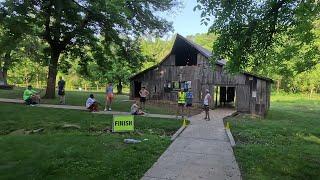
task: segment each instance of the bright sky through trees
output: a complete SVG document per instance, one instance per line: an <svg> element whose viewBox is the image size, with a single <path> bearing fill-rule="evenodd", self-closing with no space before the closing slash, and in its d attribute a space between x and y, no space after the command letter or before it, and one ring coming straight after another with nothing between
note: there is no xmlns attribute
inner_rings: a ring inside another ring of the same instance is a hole
<svg viewBox="0 0 320 180"><path fill-rule="evenodd" d="M209 27L204 25L201 25L201 20L200 16L201 12L199 11L193 11L193 8L197 5L197 1L195 0L184 0L182 1L183 5L179 11L178 9L175 13L171 14L167 14L163 17L165 18L169 21L173 22L174 32L174 33L178 33L184 36L191 35L193 35L197 33L207 33Z"/></svg>

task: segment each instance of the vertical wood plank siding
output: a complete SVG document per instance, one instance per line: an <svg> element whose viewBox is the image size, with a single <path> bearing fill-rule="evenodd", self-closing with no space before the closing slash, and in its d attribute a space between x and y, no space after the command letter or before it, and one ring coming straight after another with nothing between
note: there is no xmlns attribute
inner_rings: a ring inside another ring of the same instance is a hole
<svg viewBox="0 0 320 180"><path fill-rule="evenodd" d="M209 89L214 98L214 86L228 86L235 87L236 95L236 109L240 112L246 112L258 115L265 116L270 106L270 95L271 85L269 81L257 78L249 75L242 74L230 74L225 71L221 65L217 65L213 68L210 64L208 59L199 53L197 56L197 65L191 66L175 66L175 55L170 55L156 67L152 68L145 72L134 77L131 81L130 94L130 99L134 98L134 80L142 83L150 93L150 99L157 100L164 100L177 101L177 92L164 92L164 87L165 83L175 81L191 81L192 90L194 95L193 103L201 103L206 89ZM253 97L252 91L256 91L256 97Z"/></svg>

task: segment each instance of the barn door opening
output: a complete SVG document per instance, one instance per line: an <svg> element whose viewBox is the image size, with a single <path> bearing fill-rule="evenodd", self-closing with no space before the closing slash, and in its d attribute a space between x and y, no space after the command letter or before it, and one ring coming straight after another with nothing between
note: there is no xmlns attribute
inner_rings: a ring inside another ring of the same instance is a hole
<svg viewBox="0 0 320 180"><path fill-rule="evenodd" d="M219 107L235 107L235 87L229 86L214 86L214 97L213 102L214 100L214 105L216 108Z"/></svg>
<svg viewBox="0 0 320 180"><path fill-rule="evenodd" d="M139 92L141 89L141 82L135 81L134 82L134 97L136 98L140 97Z"/></svg>

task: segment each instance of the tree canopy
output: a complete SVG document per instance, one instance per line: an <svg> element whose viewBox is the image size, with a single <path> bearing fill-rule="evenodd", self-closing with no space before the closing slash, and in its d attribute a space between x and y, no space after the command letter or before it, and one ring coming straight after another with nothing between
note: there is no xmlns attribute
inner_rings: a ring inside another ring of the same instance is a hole
<svg viewBox="0 0 320 180"><path fill-rule="evenodd" d="M292 56L296 53L295 49L300 48L306 44L313 45L315 40L314 25L315 20L320 16L320 2L312 0L308 1L289 0L272 0L256 1L252 0L238 1L234 1L198 0L198 4L194 9L202 11L202 23L209 24L213 18L213 22L210 27L209 31L219 35L213 47L216 58L224 58L229 60L228 66L231 71L238 71L245 70L249 67L255 71L268 66L276 62L279 58L272 59L268 57L276 51L275 46L279 47L288 42L288 39L295 42L295 47L288 47ZM308 54L313 53L314 54L320 51L314 51L312 47ZM314 66L317 62L310 62Z"/></svg>
<svg viewBox="0 0 320 180"><path fill-rule="evenodd" d="M119 46L125 46L128 39L135 39L144 34L152 34L160 36L166 32L172 30L172 25L167 21L156 14L156 12L163 11L169 11L179 3L174 0L152 1L137 1L117 0L105 1L99 0L95 1L81 0L73 0L69 1L61 0L50 0L46 1L36 0L30 1L6 0L0 4L0 18L4 21L15 20L16 27L23 27L26 25L31 27L31 34L44 40L49 46L46 52L50 60L48 64L49 69L47 82L46 97L52 99L55 95L55 87L57 71L61 54L66 54L80 59L80 63L85 64L84 51L85 47L90 47L94 50L98 41L99 36L104 37L104 44L111 54L111 45L116 44Z"/></svg>

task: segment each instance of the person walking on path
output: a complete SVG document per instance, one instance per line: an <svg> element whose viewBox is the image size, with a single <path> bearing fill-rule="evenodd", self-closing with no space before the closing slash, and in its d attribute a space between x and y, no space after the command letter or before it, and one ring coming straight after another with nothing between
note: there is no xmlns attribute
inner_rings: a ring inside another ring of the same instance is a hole
<svg viewBox="0 0 320 180"><path fill-rule="evenodd" d="M141 109L144 110L145 110L145 107L146 99L149 94L150 93L146 90L145 86L144 88L143 86L139 92L141 105Z"/></svg>
<svg viewBox="0 0 320 180"><path fill-rule="evenodd" d="M109 83L107 87L106 88L106 98L105 107L104 111L108 111L106 110L110 111L112 110L111 107L114 96L112 83Z"/></svg>
<svg viewBox="0 0 320 180"><path fill-rule="evenodd" d="M205 95L203 103L205 112L205 117L204 119L208 121L210 120L209 111L209 104L211 101L211 96L209 92L210 92L207 88L206 90L206 95Z"/></svg>
<svg viewBox="0 0 320 180"><path fill-rule="evenodd" d="M60 75L59 79L60 79L58 82L58 89L59 103L61 104L65 104L65 82Z"/></svg>
<svg viewBox="0 0 320 180"><path fill-rule="evenodd" d="M192 106L193 94L191 90L191 89L190 87L186 93L186 105L188 116L189 118L190 116L190 110Z"/></svg>
<svg viewBox="0 0 320 180"><path fill-rule="evenodd" d="M178 98L177 96L178 102L177 117L180 115L180 117L181 115L183 119L184 115L184 108L186 101L186 93L184 92L184 88L181 88L179 92L178 93Z"/></svg>

